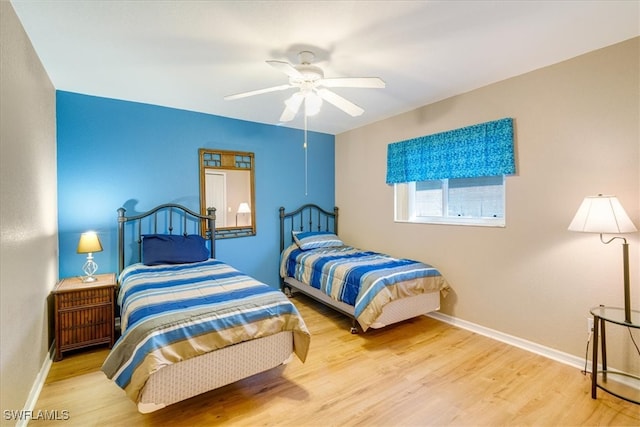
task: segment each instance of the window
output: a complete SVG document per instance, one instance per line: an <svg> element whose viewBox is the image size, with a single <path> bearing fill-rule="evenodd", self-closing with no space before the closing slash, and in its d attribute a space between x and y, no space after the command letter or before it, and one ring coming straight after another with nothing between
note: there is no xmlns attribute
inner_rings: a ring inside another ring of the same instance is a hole
<svg viewBox="0 0 640 427"><path fill-rule="evenodd" d="M492 226L505 227L505 176L515 174L514 136L513 119L506 118L389 144L387 150L387 184L395 186L395 221L410 222Z"/></svg>
<svg viewBox="0 0 640 427"><path fill-rule="evenodd" d="M505 183L504 176L492 176L490 177L457 178L432 180L394 184L395 190L395 220L401 222L458 224L462 225L505 226Z"/></svg>

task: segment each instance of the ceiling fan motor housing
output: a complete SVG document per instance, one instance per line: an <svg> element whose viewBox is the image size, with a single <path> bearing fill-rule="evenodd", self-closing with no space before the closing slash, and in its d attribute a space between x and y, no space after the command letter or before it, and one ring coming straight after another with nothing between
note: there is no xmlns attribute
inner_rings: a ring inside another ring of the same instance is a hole
<svg viewBox="0 0 640 427"><path fill-rule="evenodd" d="M324 74L321 68L313 65L307 64L296 65L295 67L301 75L301 77L290 77L290 84L300 86L304 83L315 83L324 78Z"/></svg>

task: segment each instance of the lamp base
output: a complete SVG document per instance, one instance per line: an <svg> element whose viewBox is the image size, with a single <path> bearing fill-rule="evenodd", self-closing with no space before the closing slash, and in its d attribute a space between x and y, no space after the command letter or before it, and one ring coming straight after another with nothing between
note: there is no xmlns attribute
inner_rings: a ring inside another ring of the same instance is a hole
<svg viewBox="0 0 640 427"><path fill-rule="evenodd" d="M94 275L98 268L98 264L93 261L93 257L91 253L89 253L86 262L83 267L83 270L86 276L83 277L83 282L88 283L97 281L97 279Z"/></svg>

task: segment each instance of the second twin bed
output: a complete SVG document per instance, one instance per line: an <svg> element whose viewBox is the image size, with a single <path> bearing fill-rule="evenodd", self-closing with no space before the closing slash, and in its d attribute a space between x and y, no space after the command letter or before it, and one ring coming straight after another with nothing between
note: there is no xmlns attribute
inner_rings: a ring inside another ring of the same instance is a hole
<svg viewBox="0 0 640 427"><path fill-rule="evenodd" d="M357 324L364 331L370 328L379 328L440 309L440 295L446 296L449 286L440 272L432 266L415 260L400 259L384 254L359 249L346 245L338 236L338 207L331 213L314 204L307 204L291 212L285 212L285 208L280 208L280 239L281 261L280 267L281 287L290 295L292 289L308 295L353 319L351 333L357 333Z"/></svg>

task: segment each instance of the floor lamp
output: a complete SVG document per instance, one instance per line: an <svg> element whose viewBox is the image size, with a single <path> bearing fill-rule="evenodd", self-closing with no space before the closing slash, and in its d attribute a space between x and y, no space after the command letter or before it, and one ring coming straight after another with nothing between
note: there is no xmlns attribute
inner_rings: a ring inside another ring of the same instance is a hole
<svg viewBox="0 0 640 427"><path fill-rule="evenodd" d="M236 213L236 228L238 225L238 214L242 214L251 213L250 207L249 207L248 203L244 202L241 202L239 206Z"/></svg>
<svg viewBox="0 0 640 427"><path fill-rule="evenodd" d="M603 240L603 234L616 234L629 233L637 231L635 226L616 197L612 196L599 194L599 195L585 197L568 228L571 231L599 233L602 243L608 244L617 239L622 239L623 255L624 297L625 303L624 310L626 323L631 323L630 291L629 270L629 259L628 244L625 238L618 236L612 238L607 241Z"/></svg>

